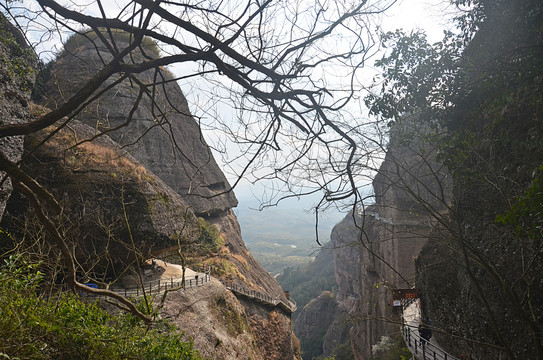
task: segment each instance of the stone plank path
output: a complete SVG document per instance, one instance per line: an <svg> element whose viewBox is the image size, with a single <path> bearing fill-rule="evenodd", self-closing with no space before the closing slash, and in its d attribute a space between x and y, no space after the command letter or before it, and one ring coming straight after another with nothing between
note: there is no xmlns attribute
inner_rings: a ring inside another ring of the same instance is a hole
<svg viewBox="0 0 543 360"><path fill-rule="evenodd" d="M430 341L423 344L423 340L418 333L418 327L420 323L420 312L419 301L417 300L411 302L403 308L403 320L402 335L407 346L413 355L413 359L422 360L460 360L446 352L436 342L433 336Z"/></svg>

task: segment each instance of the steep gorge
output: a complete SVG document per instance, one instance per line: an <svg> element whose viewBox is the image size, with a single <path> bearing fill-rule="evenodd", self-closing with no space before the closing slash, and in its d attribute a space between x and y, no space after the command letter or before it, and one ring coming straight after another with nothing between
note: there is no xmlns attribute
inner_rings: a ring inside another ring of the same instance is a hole
<svg viewBox="0 0 543 360"><path fill-rule="evenodd" d="M392 306L393 290L416 287L421 303L422 315L432 319L435 340L448 352L461 359L543 359L542 323L543 265L542 248L542 128L542 38L543 9L540 1L510 1L488 0L472 2L474 7L462 20L476 21L471 25L461 23L465 38L457 38L462 51L452 70L439 61L429 66L428 59L417 58L419 68L408 69L413 73L428 75L429 84L414 76L408 84L397 84L382 97L387 100L410 101L407 108L414 109L416 99L427 106L394 122L385 159L374 180L375 204L348 216L333 231L341 235L342 243L354 245L353 252L359 254L359 266L342 269L354 256L336 248L336 276L344 282L358 284L356 308L351 311L351 342L355 359L370 359L372 349L385 335L393 336L400 333L400 312ZM432 63L434 53L425 53L429 48L401 48L413 38L405 36L398 45L400 50L387 69L392 71L402 68L412 49L417 57L427 55ZM431 89L435 94L422 91L423 100L412 92L397 96L397 90L403 86L409 89ZM443 44L437 44L437 55L443 56ZM447 100L438 106L436 96ZM443 72L432 78L432 71Z"/></svg>
<svg viewBox="0 0 543 360"><path fill-rule="evenodd" d="M191 116L183 94L168 72L162 69L157 72L150 70L130 79L125 79L110 87L117 79L108 81L96 92L103 94L61 128L52 127L25 138L25 156L21 168L36 179L60 201L64 210L61 228L74 250L82 281L108 282L117 277L127 265L152 256L167 256L180 245L185 258L176 261L198 261L200 265L212 265L214 276L225 282L233 282L271 297L285 299L281 287L253 258L245 247L237 220L231 209L238 203L203 138L197 122ZM214 282L200 294L178 294L178 301L169 299L162 311L164 316L172 318L188 336L198 337L203 354L219 359L294 359L298 357L298 344L291 328L290 314L278 308L233 295L219 282ZM66 43L66 50L42 73L37 94L44 107L34 106L34 116L58 107L79 91L109 58L104 48L95 48L92 41L76 36ZM14 234L14 239L39 239L40 229L23 196L16 191L9 200L2 226ZM202 229L197 217L204 219L205 226L216 226L218 230L211 253L192 255L189 250L200 241ZM189 320L190 315L209 319L209 326L202 327ZM31 121L28 99L19 121ZM121 47L129 45L120 33L117 45ZM159 56L152 44L147 44L149 53ZM150 85L158 76L162 80L154 87ZM51 258L56 258L56 249L49 249ZM140 96L148 91L154 92L154 96ZM190 302L204 305L192 309Z"/></svg>
<svg viewBox="0 0 543 360"><path fill-rule="evenodd" d="M332 355L332 349L325 344L332 343L339 333L348 334L346 339L351 345L355 359L370 359L372 346L379 342L382 336L399 334L400 310L392 307L392 289L415 287L415 259L426 242L429 235L437 227L431 211L442 212L449 200L450 184L447 171L435 161L435 151L430 150L430 131L415 117L410 117L392 127L390 142L386 156L373 182L376 202L361 211L349 214L332 229L331 240L334 256L335 277L337 288L334 301L337 307L334 319L330 321L323 339L324 355ZM426 207L421 206L423 198L426 202ZM344 330L338 331L338 326Z"/></svg>

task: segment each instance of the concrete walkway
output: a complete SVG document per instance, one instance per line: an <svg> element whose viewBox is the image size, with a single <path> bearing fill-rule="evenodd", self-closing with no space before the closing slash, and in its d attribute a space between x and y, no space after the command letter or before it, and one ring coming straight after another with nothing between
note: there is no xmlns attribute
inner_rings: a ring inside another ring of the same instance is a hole
<svg viewBox="0 0 543 360"><path fill-rule="evenodd" d="M286 302L279 298L275 299L264 293L251 289L232 283L224 283L225 287L230 291L236 295L241 295L257 301L263 303L267 304L274 307L277 306L281 308L290 314L297 310L297 306L295 301L291 299L287 299L287 302Z"/></svg>
<svg viewBox="0 0 543 360"><path fill-rule="evenodd" d="M209 271L203 272L195 271L189 268L185 267L185 273L183 278L183 267L180 265L168 263L161 260L149 260L149 265L153 264L152 269L144 271L143 278L143 287L146 293L155 295L167 290L188 288L189 287L200 286L208 282L211 278ZM125 296L138 296L143 295L143 291L142 286L133 286L113 287L108 289ZM136 284L140 282L139 278L135 279L126 279L131 284Z"/></svg>
<svg viewBox="0 0 543 360"><path fill-rule="evenodd" d="M413 355L413 359L424 360L460 360L441 349L433 336L430 341L423 344L423 340L418 333L418 329L420 322L421 315L420 312L419 300L417 299L403 308L403 320L404 324L402 330L402 335L407 346Z"/></svg>

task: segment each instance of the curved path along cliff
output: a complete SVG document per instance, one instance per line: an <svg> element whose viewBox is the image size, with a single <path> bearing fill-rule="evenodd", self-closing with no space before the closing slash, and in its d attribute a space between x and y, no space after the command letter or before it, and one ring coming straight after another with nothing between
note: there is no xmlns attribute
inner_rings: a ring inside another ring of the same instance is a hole
<svg viewBox="0 0 543 360"><path fill-rule="evenodd" d="M263 303L272 307L278 307L290 314L297 310L296 302L290 299L286 302L281 299L275 299L261 292L234 284L235 283L226 283L225 287L237 296L243 296L257 301L258 302Z"/></svg>
<svg viewBox="0 0 543 360"><path fill-rule="evenodd" d="M196 271L186 267L184 268L180 265L168 263L160 260L152 260L150 264L152 264L152 269L144 271L144 277L143 285L122 287L115 287L108 289L125 296L136 296L143 295L143 290L149 294L157 294L169 290L176 289L174 290L203 285L211 280L210 269L196 269ZM133 281L137 283L138 281Z"/></svg>
<svg viewBox="0 0 543 360"><path fill-rule="evenodd" d="M143 295L144 290L148 294L158 294L167 290L177 290L204 285L211 280L210 268L202 269L196 268L196 271L186 267L183 269L182 265L167 263L161 260L152 260L147 263L153 267L151 269L144 271L144 277L143 286L115 287L108 289L125 296L136 296ZM227 290L231 291L234 295L248 298L272 307L276 307L280 308L288 314L293 313L297 309L295 301L289 299L285 301L279 298L275 299L264 293L232 283L223 283Z"/></svg>
<svg viewBox="0 0 543 360"><path fill-rule="evenodd" d="M414 301L409 303L403 308L402 317L403 322L402 331L402 336L408 348L413 355L413 359L424 360L459 360L459 359L446 352L431 338L430 341L423 345L423 340L418 332L418 327L420 323L420 318L419 301Z"/></svg>

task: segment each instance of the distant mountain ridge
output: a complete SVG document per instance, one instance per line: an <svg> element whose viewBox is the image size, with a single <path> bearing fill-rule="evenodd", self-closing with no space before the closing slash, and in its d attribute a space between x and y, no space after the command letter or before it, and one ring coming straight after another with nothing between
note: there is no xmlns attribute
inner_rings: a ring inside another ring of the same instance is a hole
<svg viewBox="0 0 543 360"><path fill-rule="evenodd" d="M236 213L242 229L243 238L251 252L269 273L278 274L287 267L296 267L310 262L316 255L321 247L316 241L315 227L316 221L314 213L308 210L319 200L314 197L303 197L299 199L290 199L279 203L277 207L266 208L261 211L256 210L260 204L259 200L249 194L248 186L236 189L239 203ZM341 213L329 210L319 216L319 242L323 244L329 241L331 229L344 217Z"/></svg>

